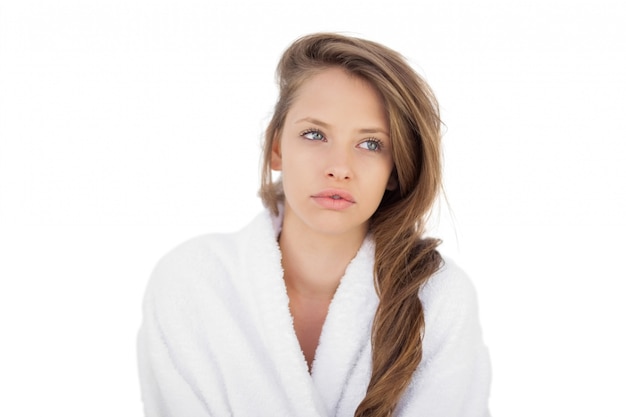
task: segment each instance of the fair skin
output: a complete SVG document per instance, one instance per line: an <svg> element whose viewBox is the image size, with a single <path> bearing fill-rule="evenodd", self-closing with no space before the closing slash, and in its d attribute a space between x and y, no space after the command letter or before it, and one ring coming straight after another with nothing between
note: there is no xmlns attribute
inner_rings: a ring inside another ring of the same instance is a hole
<svg viewBox="0 0 626 417"><path fill-rule="evenodd" d="M367 233L369 219L377 208L386 189L390 189L390 177L393 167L388 121L382 101L376 90L362 79L348 75L343 69L332 68L321 71L304 82L287 114L280 137L274 141L271 163L273 170L282 171L285 200L283 225L279 240L285 280L296 333L310 370L330 303L348 264L355 256Z"/></svg>

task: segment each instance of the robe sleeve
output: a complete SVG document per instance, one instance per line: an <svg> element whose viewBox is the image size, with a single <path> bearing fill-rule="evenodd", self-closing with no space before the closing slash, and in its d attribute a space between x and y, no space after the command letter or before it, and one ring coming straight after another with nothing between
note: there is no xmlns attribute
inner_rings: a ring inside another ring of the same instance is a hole
<svg viewBox="0 0 626 417"><path fill-rule="evenodd" d="M178 416L211 417L206 406L198 395L194 391L194 387L181 374L175 363L166 338L160 326L155 309L153 295L149 288L144 299L143 320L138 336L138 361L142 400L146 417L174 417Z"/></svg>
<svg viewBox="0 0 626 417"><path fill-rule="evenodd" d="M473 286L466 274L450 261L446 261L446 265L425 285L420 295L425 311L426 327L425 331L423 359L400 405L400 416L426 415L430 417L489 417L488 401L491 377L490 361L487 348L483 342L478 314L477 297Z"/></svg>

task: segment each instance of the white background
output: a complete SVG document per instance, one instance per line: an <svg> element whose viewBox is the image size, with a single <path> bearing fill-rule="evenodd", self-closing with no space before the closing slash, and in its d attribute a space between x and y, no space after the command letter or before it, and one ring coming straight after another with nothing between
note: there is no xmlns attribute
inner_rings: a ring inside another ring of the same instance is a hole
<svg viewBox="0 0 626 417"><path fill-rule="evenodd" d="M142 294L155 261L176 244L200 233L238 229L262 208L256 197L260 140L275 98L274 67L281 52L294 38L315 31L340 31L376 40L403 53L432 86L441 102L445 131L445 177L450 210L445 204L432 233L445 239L443 249L470 273L478 290L484 332L493 360L492 412L495 416L626 415L624 256L626 168L626 14L621 1L394 1L240 2L188 0L16 1L0 3L0 415L141 416L134 339L140 323Z"/></svg>

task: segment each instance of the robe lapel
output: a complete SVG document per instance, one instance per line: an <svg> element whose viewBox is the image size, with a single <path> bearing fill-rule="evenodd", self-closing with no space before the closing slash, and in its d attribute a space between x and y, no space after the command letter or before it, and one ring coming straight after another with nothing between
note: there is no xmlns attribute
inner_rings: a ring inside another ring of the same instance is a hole
<svg viewBox="0 0 626 417"><path fill-rule="evenodd" d="M304 416L319 417L328 415L311 378L293 326L293 321L289 308L289 301L283 278L280 249L276 240L278 231L274 228L278 222L267 213L262 213L265 218L256 220L253 227L248 230L249 236L242 255L245 261L244 272L252 286L253 295L258 301L262 331L269 362L268 367L275 375L284 394L284 400L290 404L292 409L291 416Z"/></svg>
<svg viewBox="0 0 626 417"><path fill-rule="evenodd" d="M378 304L378 298L373 285L373 272L374 244L370 237L367 237L358 253L348 266L330 306L320 339L312 369L312 377L329 415L335 415L346 391L346 387L354 378L359 379L358 384L365 388L368 381L361 381L364 375L354 376L357 363L363 364L369 361L370 349L371 324Z"/></svg>

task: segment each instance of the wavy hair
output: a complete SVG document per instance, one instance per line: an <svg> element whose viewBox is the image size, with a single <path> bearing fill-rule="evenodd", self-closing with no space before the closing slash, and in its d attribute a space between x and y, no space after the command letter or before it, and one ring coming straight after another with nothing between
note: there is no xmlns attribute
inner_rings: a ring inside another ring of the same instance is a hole
<svg viewBox="0 0 626 417"><path fill-rule="evenodd" d="M440 241L424 237L426 221L441 188L441 125L438 104L429 86L410 66L400 54L380 44L367 40L330 33L321 33L305 36L295 41L284 53L278 64L276 76L279 87L279 95L272 118L266 130L262 166L260 195L265 206L274 213L278 214L278 205L284 198L280 179L273 182L271 171L271 152L274 141L279 140L285 118L300 86L312 76L326 69L337 67L370 83L381 95L388 116L394 166L392 174L399 186L386 191L379 206L370 219L369 231L375 243L374 279L379 302L372 327L372 372L366 395L355 412L355 416L391 416L406 389L422 358L422 342L425 330L423 306L418 296L420 288L442 266L442 258L436 249Z"/></svg>

